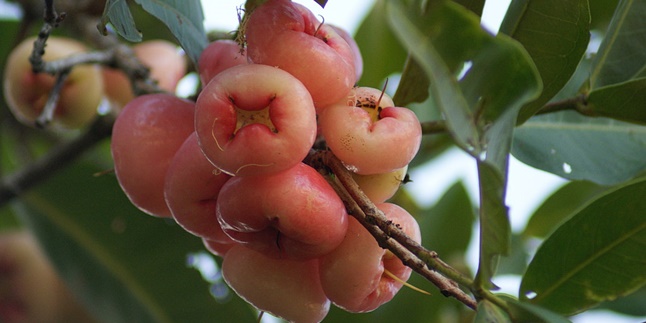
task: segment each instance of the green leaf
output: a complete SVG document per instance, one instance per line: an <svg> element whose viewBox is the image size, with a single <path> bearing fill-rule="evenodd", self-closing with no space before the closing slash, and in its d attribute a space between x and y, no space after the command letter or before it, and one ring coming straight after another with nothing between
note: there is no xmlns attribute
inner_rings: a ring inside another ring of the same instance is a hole
<svg viewBox="0 0 646 323"><path fill-rule="evenodd" d="M603 185L611 185L629 180L646 169L646 128L632 124L604 118L594 118L584 117L572 111L564 111L535 117L515 130L512 154L521 161L531 166L571 180L588 180Z"/></svg>
<svg viewBox="0 0 646 323"><path fill-rule="evenodd" d="M619 0L589 0L589 6L590 6L592 29L605 32L611 19L616 7L617 7Z"/></svg>
<svg viewBox="0 0 646 323"><path fill-rule="evenodd" d="M639 0L621 0L616 9L605 37L594 59L590 80L591 89L596 89L609 85L624 82L645 75L646 71L646 2Z"/></svg>
<svg viewBox="0 0 646 323"><path fill-rule="evenodd" d="M362 86L381 88L385 79L391 74L401 72L407 57L407 53L393 33L387 21L386 0L377 0L368 14L357 30L354 37L361 51L364 69L361 78L358 83Z"/></svg>
<svg viewBox="0 0 646 323"><path fill-rule="evenodd" d="M487 300L479 301L477 311L473 323L489 323L493 322L500 323L507 322L511 323L512 322L508 315L505 312L505 311L493 303Z"/></svg>
<svg viewBox="0 0 646 323"><path fill-rule="evenodd" d="M646 248L646 198L646 180L642 179L619 187L595 200L580 211L553 233L542 245L529 265L521 283L519 298L564 315L576 314L605 301L629 294L646 284Z"/></svg>
<svg viewBox="0 0 646 323"><path fill-rule="evenodd" d="M482 16L485 1L483 0L452 0L459 4L463 6L478 16Z"/></svg>
<svg viewBox="0 0 646 323"><path fill-rule="evenodd" d="M574 72L587 47L590 36L590 13L587 0L566 1L558 0L531 1L526 0L512 1L499 31L508 35L519 41L529 53L538 69L544 85L541 95L535 100L523 107L519 115L519 123L523 122L533 115L564 86Z"/></svg>
<svg viewBox="0 0 646 323"><path fill-rule="evenodd" d="M253 321L255 316L248 305L235 296L225 304L218 303L209 292L209 285L196 270L188 267L187 258L189 254L205 250L200 240L184 231L177 224L146 215L134 208L122 192L115 178L107 175L96 177L91 175L102 169L80 163L66 169L15 203L15 208L27 225L36 235L55 266L76 296L81 300L94 316L108 322L200 322L208 318L215 321L219 317L234 321Z"/></svg>
<svg viewBox="0 0 646 323"><path fill-rule="evenodd" d="M138 42L142 40L142 34L137 28L134 20L126 0L108 0L106 3L105 9L102 15L100 29L101 27L103 34L107 34L107 30L104 26L108 23L111 23L119 35L120 35L130 42Z"/></svg>
<svg viewBox="0 0 646 323"><path fill-rule="evenodd" d="M522 275L526 268L529 258L528 248L522 236L512 232L510 243L510 251L508 255L504 257L501 257L496 271L496 275Z"/></svg>
<svg viewBox="0 0 646 323"><path fill-rule="evenodd" d="M525 302L520 302L517 300L507 296L501 296L506 302L511 316L514 322L533 322L556 323L568 323L572 322L566 318L544 308Z"/></svg>
<svg viewBox="0 0 646 323"><path fill-rule="evenodd" d="M412 103L420 103L425 101L429 95L429 79L424 71L420 66L415 59L409 56L405 64L398 87L393 97L394 103L398 106L406 106Z"/></svg>
<svg viewBox="0 0 646 323"><path fill-rule="evenodd" d="M422 237L423 244L435 251L444 259L450 259L457 256L463 257L470 242L471 238L472 229L475 219L475 211L470 198L464 186L460 181L452 185L442 196L440 200L432 207L421 211L417 218L419 224L423 234Z"/></svg>
<svg viewBox="0 0 646 323"><path fill-rule="evenodd" d="M202 51L208 43L203 24L204 18L200 0L190 0L186 1L178 0L135 0L144 10L154 16L166 25L192 61L195 65ZM142 41L142 34L136 29L135 22L125 0L109 0L106 5L106 10L102 18L102 24L109 22L115 27L117 32L129 41Z"/></svg>
<svg viewBox="0 0 646 323"><path fill-rule="evenodd" d="M478 130L472 122L473 117L470 108L462 94L456 79L436 48L430 41L424 30L429 24L425 22L434 20L419 15L419 10L407 11L395 2L388 3L389 22L396 34L409 50L429 77L431 84L431 93L437 104L445 115L450 131L458 146L467 151L478 154L482 151L479 138ZM463 33L469 32L473 33L474 28L480 29L477 20L461 15L452 10L447 9L445 13L449 16L443 19L450 22L454 18L462 22L463 28L459 30ZM430 12L437 12L440 10L430 10ZM438 17L444 16L438 13Z"/></svg>
<svg viewBox="0 0 646 323"><path fill-rule="evenodd" d="M193 62L196 66L201 53L208 43L203 23L204 17L200 0L134 0L145 10L166 24Z"/></svg>
<svg viewBox="0 0 646 323"><path fill-rule="evenodd" d="M511 228L508 216L508 209L504 203L505 177L498 169L489 163L483 162L478 162L478 171L480 195L480 228L479 261L478 268L475 280L476 285L489 289L496 288L491 281L497 269L499 259L501 255L507 255L510 253L511 233Z"/></svg>
<svg viewBox="0 0 646 323"><path fill-rule="evenodd" d="M562 186L548 197L530 217L524 230L522 236L526 238L533 237L540 238L544 238L548 236L562 223L569 219L580 206L586 204L608 188L586 181L573 181Z"/></svg>
<svg viewBox="0 0 646 323"><path fill-rule="evenodd" d="M12 209L8 207L1 207L0 210L0 232L10 229L20 228L21 226Z"/></svg>
<svg viewBox="0 0 646 323"><path fill-rule="evenodd" d="M390 21L394 31L429 77L431 97L446 119L448 129L457 145L477 159L480 174L481 194L480 220L481 224L481 242L479 271L476 277L476 283L487 288L493 287L489 280L495 272L498 255L509 253L510 229L506 206L504 205L508 156L517 113L521 106L538 95L541 87L539 76L529 56L518 43L503 35L494 37L481 28L477 16L453 2L443 1L430 3L427 11L421 14L414 6L406 10L395 2L389 3ZM458 82L455 72L466 63L467 68L462 79Z"/></svg>
<svg viewBox="0 0 646 323"><path fill-rule="evenodd" d="M632 316L637 316L646 317L646 307L644 307L644 301L646 298L646 286L644 286L635 292L625 296L601 304L597 309L608 309L613 311L619 313Z"/></svg>
<svg viewBox="0 0 646 323"><path fill-rule="evenodd" d="M593 114L635 123L646 124L646 109L643 108L646 101L646 77L644 77L624 82L597 88L590 92L587 101L586 109L589 109Z"/></svg>

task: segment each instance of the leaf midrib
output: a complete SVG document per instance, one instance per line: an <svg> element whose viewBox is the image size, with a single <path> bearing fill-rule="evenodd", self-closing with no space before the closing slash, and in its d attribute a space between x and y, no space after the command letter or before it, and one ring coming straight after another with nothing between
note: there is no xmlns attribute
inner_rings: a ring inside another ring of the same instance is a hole
<svg viewBox="0 0 646 323"><path fill-rule="evenodd" d="M563 285L568 281L574 276L583 270L589 265L604 255L615 247L633 237L642 230L646 229L646 223L642 223L642 225L638 226L634 229L630 231L624 236L612 243L601 249L590 257L585 261L576 266L567 274L563 276L552 285L544 291L536 296L532 301L534 302L538 302L542 299L548 296L557 289Z"/></svg>

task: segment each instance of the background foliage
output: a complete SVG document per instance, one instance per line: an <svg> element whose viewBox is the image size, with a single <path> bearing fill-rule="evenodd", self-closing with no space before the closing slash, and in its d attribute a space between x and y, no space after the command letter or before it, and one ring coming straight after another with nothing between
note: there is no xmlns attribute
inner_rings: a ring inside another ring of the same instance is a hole
<svg viewBox="0 0 646 323"><path fill-rule="evenodd" d="M516 321L568 322L568 316L599 307L630 315L644 316L646 269L646 127L646 2L635 0L513 1L497 36L481 28L479 22L485 0L449 1L377 0L355 35L364 56L364 73L359 85L381 87L387 76L402 74L394 97L396 104L412 107L423 121L442 121L446 133L426 136L414 167L432 161L448 148L458 148L471 156L479 172L480 196L471 198L461 182L454 183L430 208L417 205L404 188L394 199L417 217L423 232L423 244L455 268L475 278L472 286L463 286L484 299L475 313L455 300L442 297L430 284L414 274L411 283L434 293L429 298L406 288L391 302L370 314L350 314L333 308L326 322L396 322L405 312L407 322ZM235 295L221 295L222 280L217 275L203 276L191 266L205 252L200 240L180 230L174 223L145 216L127 202L113 175L95 175L112 167L108 141L104 141L30 191L0 207L0 231L23 226L35 233L62 277L95 317L107 322L167 322L254 321L256 313ZM149 37L175 40L194 62L207 43L199 1L150 0L109 0L103 18L127 40L135 42ZM522 232L512 232L505 203L508 159L510 154L527 164L570 180L537 208ZM27 129L15 124L2 99L0 110L0 173L5 179L79 133L58 135ZM508 273L522 275L521 287L516 295L494 295L493 278ZM4 62L20 26L18 21L2 20L0 26L5 36L0 44L0 57ZM479 267L467 267L466 250L473 239L479 239ZM590 54L590 41L600 44L596 54Z"/></svg>

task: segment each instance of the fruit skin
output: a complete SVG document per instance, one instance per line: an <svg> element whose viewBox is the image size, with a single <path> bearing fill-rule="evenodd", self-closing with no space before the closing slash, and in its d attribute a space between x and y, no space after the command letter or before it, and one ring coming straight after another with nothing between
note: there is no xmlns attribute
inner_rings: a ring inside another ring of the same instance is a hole
<svg viewBox="0 0 646 323"><path fill-rule="evenodd" d="M222 266L223 278L232 289L242 298L259 309L292 322L319 322L323 320L329 311L330 302L322 291L318 274L318 261L315 259L307 261L299 261L284 259L275 259L237 244L224 255Z"/></svg>
<svg viewBox="0 0 646 323"><path fill-rule="evenodd" d="M33 49L33 44L36 38L30 37L21 42L17 47L13 49L6 62L6 69L4 75L4 95L8 106L16 118L26 125L33 126L36 119L41 114L55 83L55 76L43 73L33 74L29 57ZM55 112L52 125L58 127L70 129L80 128L90 123L97 116L97 109L103 97L103 82L99 67L94 65L81 65L73 68L64 83ZM43 58L46 62L64 58L87 50L83 44L72 39L51 36L48 40Z"/></svg>
<svg viewBox="0 0 646 323"><path fill-rule="evenodd" d="M376 174L390 172L408 165L418 151L421 141L421 125L414 112L406 108L392 106L392 100L385 95L379 101L382 91L369 88L355 88L345 99L338 103L325 108L319 116L319 125L322 133L330 150L354 172L364 175Z"/></svg>
<svg viewBox="0 0 646 323"><path fill-rule="evenodd" d="M167 206L164 196L164 186L165 178L170 162L186 139L194 130L193 126L194 106L193 102L178 98L172 95L159 93L140 96L128 103L118 117L114 124L111 145L111 151L114 162L114 170L120 185L133 204L146 213L160 217L171 217L171 213Z"/></svg>
<svg viewBox="0 0 646 323"><path fill-rule="evenodd" d="M198 70L201 82L205 85L216 75L228 68L231 67L248 63L246 53L236 41L225 39L212 41L202 52L198 60Z"/></svg>
<svg viewBox="0 0 646 323"><path fill-rule="evenodd" d="M363 60L360 49L358 45L350 33L344 29L340 27L333 25L329 25L333 30L347 42L353 54L353 60L355 72L355 85L359 81L362 75L363 69Z"/></svg>
<svg viewBox="0 0 646 323"><path fill-rule="evenodd" d="M202 91L196 102L195 127L202 150L209 161L225 173L237 176L253 176L274 173L290 168L303 160L311 148L316 136L316 115L311 98L305 87L295 78L283 70L269 66L257 64L246 64L230 68L215 76Z"/></svg>
<svg viewBox="0 0 646 323"><path fill-rule="evenodd" d="M30 322L47 323L80 322L96 322L77 300L58 275L52 265L48 260L32 234L27 231L2 231L0 235L0 322L7 323L26 323Z"/></svg>
<svg viewBox="0 0 646 323"><path fill-rule="evenodd" d="M288 0L270 0L257 8L253 11L246 26L247 56L251 62L279 67L293 75L301 81L311 94L315 105L318 110L339 100L352 88L356 79L353 54L349 44L329 26L320 23L313 13L301 5L292 2Z"/></svg>
<svg viewBox="0 0 646 323"><path fill-rule="evenodd" d="M363 175L352 173L353 178L360 188L373 203L382 203L391 198L397 191L403 182L407 173L408 166L404 167L391 172L369 175Z"/></svg>
<svg viewBox="0 0 646 323"><path fill-rule="evenodd" d="M204 156L199 147L196 134L194 131L186 140L175 154L168 168L165 181L164 192L165 199L175 221L183 228L194 235L211 240L217 240L226 239L232 243L220 227L216 212L216 201L221 188L231 177L216 169Z"/></svg>
<svg viewBox="0 0 646 323"><path fill-rule="evenodd" d="M385 269L403 281L409 279L412 269L403 265L402 261L389 251L381 248L376 241L369 233L356 219L352 218L349 222L346 238L339 247L332 252L320 258L320 267L321 283L327 297L337 306L351 312L367 312L372 311L393 298L403 284L384 274ZM406 210L394 204L384 203L376 206L383 211L388 219L398 224L402 230L414 240L420 242L421 236L417 222Z"/></svg>
<svg viewBox="0 0 646 323"><path fill-rule="evenodd" d="M212 254L220 257L224 257L229 250L239 244L227 237L226 234L222 233L224 238L220 240L217 240L202 238L202 241L206 249Z"/></svg>
<svg viewBox="0 0 646 323"><path fill-rule="evenodd" d="M339 245L343 239L346 231L348 218L344 205L333 189L315 169L302 163L300 163L290 169L273 175L253 177L233 177L221 189L217 204L218 218L224 231L233 239L269 256L287 259L309 259L321 256L331 251Z"/></svg>
<svg viewBox="0 0 646 323"><path fill-rule="evenodd" d="M187 71L185 59L183 54L174 43L163 40L149 40L133 46L133 50L135 54L140 61L150 69L150 78L156 81L161 89L170 93L174 93L178 83ZM119 109L135 98L132 85L126 74L119 70L105 67L102 70L103 81L106 95L110 101L114 103Z"/></svg>

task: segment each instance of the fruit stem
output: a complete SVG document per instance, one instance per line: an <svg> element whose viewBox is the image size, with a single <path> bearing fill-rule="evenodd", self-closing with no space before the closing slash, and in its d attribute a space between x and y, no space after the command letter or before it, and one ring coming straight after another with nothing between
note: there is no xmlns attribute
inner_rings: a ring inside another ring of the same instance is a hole
<svg viewBox="0 0 646 323"><path fill-rule="evenodd" d="M64 85L65 81L69 75L70 69L63 71L57 75L55 84L50 93L47 101L41 113L35 121L35 126L41 129L46 127L53 119L59 98Z"/></svg>
<svg viewBox="0 0 646 323"><path fill-rule="evenodd" d="M473 285L473 281L439 259L436 252L428 250L409 237L392 222L388 220L385 216L368 198L361 190L340 160L329 151L319 151L314 153L309 157L308 162L320 170L326 169L332 172L327 174L326 178L343 201L349 214L357 219L375 238L381 247L390 250L406 265L438 287L443 295L453 297L473 309L477 309L477 302L459 288L458 284L469 288Z"/></svg>

